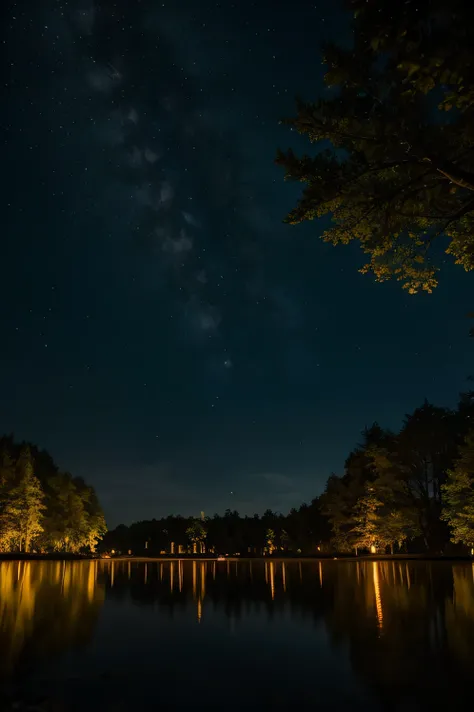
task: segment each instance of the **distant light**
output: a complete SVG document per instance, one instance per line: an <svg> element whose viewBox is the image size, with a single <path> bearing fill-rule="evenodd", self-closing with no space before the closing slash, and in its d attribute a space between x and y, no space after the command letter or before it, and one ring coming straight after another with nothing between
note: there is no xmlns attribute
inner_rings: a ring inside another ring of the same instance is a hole
<svg viewBox="0 0 474 712"><path fill-rule="evenodd" d="M376 551L376 547L373 543L373 545L371 545L370 550L372 554L375 554L377 550Z"/></svg>
<svg viewBox="0 0 474 712"><path fill-rule="evenodd" d="M111 552L112 555L116 554L115 553L115 549L112 549Z"/></svg>

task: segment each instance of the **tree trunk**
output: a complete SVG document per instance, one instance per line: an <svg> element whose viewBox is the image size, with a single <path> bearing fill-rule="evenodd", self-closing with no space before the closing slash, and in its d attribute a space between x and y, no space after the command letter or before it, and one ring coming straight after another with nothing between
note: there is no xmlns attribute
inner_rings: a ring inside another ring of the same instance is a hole
<svg viewBox="0 0 474 712"><path fill-rule="evenodd" d="M392 544L391 542L390 547L391 554L393 557L394 551L393 542Z"/></svg>

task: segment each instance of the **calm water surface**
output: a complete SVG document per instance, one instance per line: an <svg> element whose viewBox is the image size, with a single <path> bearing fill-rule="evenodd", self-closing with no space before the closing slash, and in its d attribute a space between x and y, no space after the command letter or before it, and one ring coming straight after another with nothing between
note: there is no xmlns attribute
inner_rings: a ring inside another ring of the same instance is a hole
<svg viewBox="0 0 474 712"><path fill-rule="evenodd" d="M0 668L2 693L28 699L45 694L65 710L217 709L228 710L399 710L470 709L474 652L474 567L471 563L367 562L160 562L149 563L100 561L96 562L0 562Z"/></svg>

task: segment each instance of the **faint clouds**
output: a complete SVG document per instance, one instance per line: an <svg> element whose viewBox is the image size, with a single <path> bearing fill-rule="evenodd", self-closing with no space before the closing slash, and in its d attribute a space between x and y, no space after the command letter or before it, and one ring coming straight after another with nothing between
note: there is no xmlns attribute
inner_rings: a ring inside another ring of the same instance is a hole
<svg viewBox="0 0 474 712"><path fill-rule="evenodd" d="M134 146L127 156L127 161L129 165L133 167L137 167L137 168L142 166L144 161L143 153L138 147Z"/></svg>
<svg viewBox="0 0 474 712"><path fill-rule="evenodd" d="M187 235L184 230L181 230L180 235L175 238L169 236L165 238L162 247L163 251L169 253L176 255L181 255L188 252L192 250L193 244L192 238Z"/></svg>
<svg viewBox="0 0 474 712"><path fill-rule="evenodd" d="M122 82L122 74L111 64L98 66L88 72L87 79L90 86L96 91L107 94L112 92Z"/></svg>
<svg viewBox="0 0 474 712"><path fill-rule="evenodd" d="M186 307L185 311L188 318L196 330L200 333L208 333L213 332L218 329L220 323L222 318L219 310L215 307L199 300L197 297L191 297Z"/></svg>
<svg viewBox="0 0 474 712"><path fill-rule="evenodd" d="M134 147L128 152L126 159L127 163L132 167L136 168L140 168L144 166L148 163L153 164L159 159L159 154L154 152L149 148L141 149L136 146L132 146Z"/></svg>
<svg viewBox="0 0 474 712"><path fill-rule="evenodd" d="M163 207L168 207L171 203L174 197L174 190L171 184L167 181L163 181L158 187L150 183L142 183L136 190L135 194L138 201L142 204L155 210L158 210Z"/></svg>
<svg viewBox="0 0 474 712"><path fill-rule="evenodd" d="M200 225L199 221L191 214L188 212L182 211L182 215L186 223L194 227L199 227Z"/></svg>
<svg viewBox="0 0 474 712"><path fill-rule="evenodd" d="M161 185L160 192L160 205L166 205L172 201L174 197L174 190L172 186L168 181L164 181Z"/></svg>
<svg viewBox="0 0 474 712"><path fill-rule="evenodd" d="M146 162L153 164L158 160L160 156L149 148L147 146L144 151L144 157Z"/></svg>
<svg viewBox="0 0 474 712"><path fill-rule="evenodd" d="M257 477L267 482L281 490L289 489L293 489L294 485L293 480L288 476L276 473L260 473Z"/></svg>
<svg viewBox="0 0 474 712"><path fill-rule="evenodd" d="M206 332L211 331L217 329L220 323L221 319L220 315L216 309L201 310L197 315L197 324L199 328Z"/></svg>
<svg viewBox="0 0 474 712"><path fill-rule="evenodd" d="M139 118L137 110L135 108L131 107L128 113L127 118L131 122L136 125L138 122Z"/></svg>

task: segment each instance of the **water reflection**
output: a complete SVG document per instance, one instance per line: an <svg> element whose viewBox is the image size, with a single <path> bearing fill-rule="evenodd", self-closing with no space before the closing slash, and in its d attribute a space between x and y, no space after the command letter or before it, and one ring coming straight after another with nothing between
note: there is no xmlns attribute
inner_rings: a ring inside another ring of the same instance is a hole
<svg viewBox="0 0 474 712"><path fill-rule="evenodd" d="M269 693L265 683L282 664L285 674L279 688L277 709L314 705L321 709L341 709L348 704L352 709L425 710L449 706L455 710L468 699L474 642L474 566L469 564L405 562L283 561L166 561L162 562L109 561L72 563L0 563L0 639L3 675L47 665L47 657L83 645L82 666L131 682L138 678L145 696L148 664L150 685L158 668L164 680L178 668L189 653L193 658L194 684L209 689L208 671L221 670L223 686L229 674L243 676L253 695ZM112 692L105 682L99 681L109 695L124 695L123 689ZM102 606L108 629L97 625ZM220 685L212 672L212 688ZM95 645L87 647L95 633Z"/></svg>
<svg viewBox="0 0 474 712"><path fill-rule="evenodd" d="M426 709L441 702L453 705L453 699L462 699L468 688L472 652L474 648L474 570L471 564L424 563L397 561L355 563L339 561L297 562L272 560L261 562L167 562L148 565L145 582L143 576L143 565L133 564L129 587L124 579L124 564L110 563L106 578L107 589L115 576L115 588L111 595L124 596L124 586L132 601L139 605L157 605L171 615L179 611L184 615L194 610L194 619L204 626L221 610L237 631L239 621L254 613L276 622L288 612L317 626L322 624L328 635L331 649L348 651L352 671L368 686L385 709L397 709L409 701L418 709ZM449 690L455 676L456 691ZM297 651L298 641L293 641Z"/></svg>
<svg viewBox="0 0 474 712"><path fill-rule="evenodd" d="M3 677L18 673L25 674L49 656L75 646L86 645L90 641L104 598L104 588L98 582L98 562L12 562L0 563L0 673Z"/></svg>

